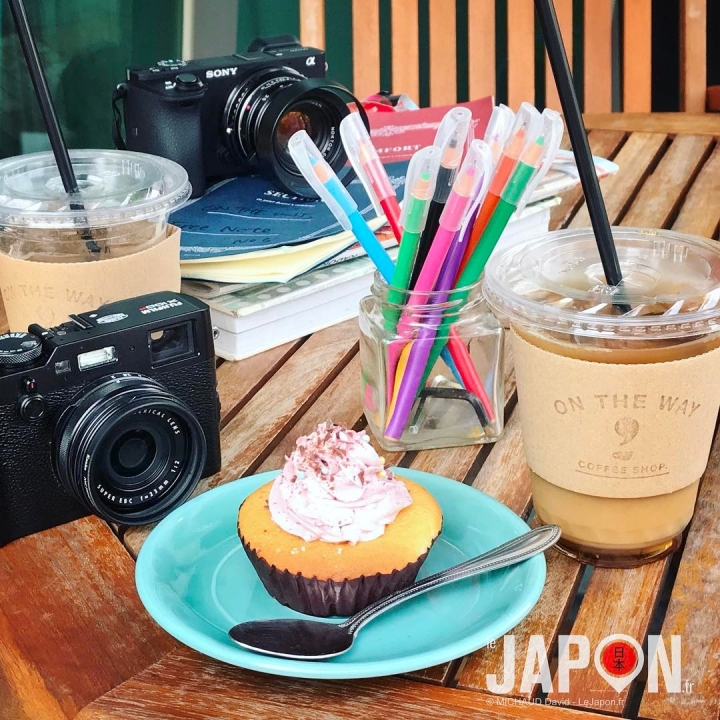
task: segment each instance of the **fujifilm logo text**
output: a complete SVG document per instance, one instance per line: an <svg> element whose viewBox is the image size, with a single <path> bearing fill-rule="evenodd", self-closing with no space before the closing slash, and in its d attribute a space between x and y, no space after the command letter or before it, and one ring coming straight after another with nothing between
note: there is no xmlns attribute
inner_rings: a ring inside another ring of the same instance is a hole
<svg viewBox="0 0 720 720"><path fill-rule="evenodd" d="M236 75L237 67L228 68L211 70L206 71L206 78L209 79L215 78L232 76Z"/></svg>

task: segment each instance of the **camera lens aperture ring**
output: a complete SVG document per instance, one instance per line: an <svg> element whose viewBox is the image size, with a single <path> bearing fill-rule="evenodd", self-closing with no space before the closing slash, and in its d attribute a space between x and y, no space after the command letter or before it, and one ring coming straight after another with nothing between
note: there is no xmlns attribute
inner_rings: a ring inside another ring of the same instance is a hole
<svg viewBox="0 0 720 720"><path fill-rule="evenodd" d="M344 184L348 184L354 177L354 172L349 164L339 134L339 123L350 111L351 104L367 119L358 100L340 84L321 78L307 78L288 68L270 68L253 74L233 90L227 101L224 118L225 136L236 161L247 166L250 171L259 172L278 186L295 196L316 197L315 193L295 165L286 149L290 135L296 130L304 128Z"/></svg>
<svg viewBox="0 0 720 720"><path fill-rule="evenodd" d="M246 165L252 170L258 170L254 163L256 155L254 134L247 131L254 124L252 119L267 105L267 97L280 89L304 80L304 76L287 67L266 67L252 74L246 78L232 90L227 100L223 118L224 136L231 152L236 160Z"/></svg>
<svg viewBox="0 0 720 720"><path fill-rule="evenodd" d="M54 454L55 470L63 487L89 509L107 520L126 525L146 524L159 520L189 496L199 481L207 455L205 436L199 423L188 406L152 379L139 375L124 373L107 377L84 391L63 413L56 427Z"/></svg>

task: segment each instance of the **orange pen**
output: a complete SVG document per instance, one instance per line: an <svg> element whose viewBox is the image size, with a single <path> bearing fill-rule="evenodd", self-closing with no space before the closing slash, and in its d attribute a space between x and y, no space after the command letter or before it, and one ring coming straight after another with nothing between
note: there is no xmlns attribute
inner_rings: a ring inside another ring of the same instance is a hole
<svg viewBox="0 0 720 720"><path fill-rule="evenodd" d="M478 213L469 237L458 273L458 278L462 273L469 259L476 247L500 199L501 194L515 167L527 143L535 137L543 126L539 111L527 103L523 103L516 117L515 126L510 134L510 138L498 161L489 190Z"/></svg>

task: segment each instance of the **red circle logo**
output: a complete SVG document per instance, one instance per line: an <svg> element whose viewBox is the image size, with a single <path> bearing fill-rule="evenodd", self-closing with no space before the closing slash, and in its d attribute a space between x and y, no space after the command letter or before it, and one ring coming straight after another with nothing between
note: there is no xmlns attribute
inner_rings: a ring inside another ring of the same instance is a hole
<svg viewBox="0 0 720 720"><path fill-rule="evenodd" d="M636 648L627 641L618 640L610 643L603 648L601 659L602 666L609 674L618 677L623 677L633 672L637 666L638 662L638 654Z"/></svg>

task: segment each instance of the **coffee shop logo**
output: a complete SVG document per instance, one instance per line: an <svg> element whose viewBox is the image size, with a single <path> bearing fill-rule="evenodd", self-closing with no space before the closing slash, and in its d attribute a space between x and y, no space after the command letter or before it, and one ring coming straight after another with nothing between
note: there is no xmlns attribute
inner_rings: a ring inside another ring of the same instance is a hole
<svg viewBox="0 0 720 720"><path fill-rule="evenodd" d="M681 635L671 635L668 644L661 635L648 635L646 654L637 639L625 634L613 634L602 638L591 653L590 641L586 635L560 635L558 642L557 670L552 678L547 649L542 635L531 635L528 640L519 692L530 695L538 684L544 693L570 693L571 675L576 671L586 671L592 659L595 671L612 688L619 693L629 686L646 666L647 672L646 690L651 693L658 693L661 688L668 693L692 692L693 683L681 676ZM486 688L493 694L508 694L516 689L516 639L514 635L506 635L503 639L503 675L501 680L496 673L486 674ZM487 647L495 649L496 643L492 642Z"/></svg>
<svg viewBox="0 0 720 720"><path fill-rule="evenodd" d="M614 426L615 433L621 438L620 447L626 445L634 440L640 430L640 423L634 418L625 417L617 421ZM631 459L633 455L633 451L628 449L621 451L619 450L612 453L613 458L618 460L627 461Z"/></svg>

